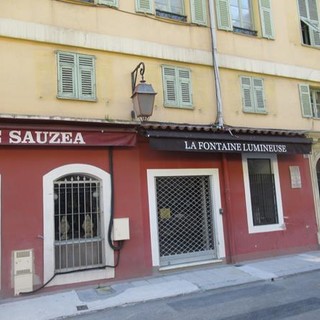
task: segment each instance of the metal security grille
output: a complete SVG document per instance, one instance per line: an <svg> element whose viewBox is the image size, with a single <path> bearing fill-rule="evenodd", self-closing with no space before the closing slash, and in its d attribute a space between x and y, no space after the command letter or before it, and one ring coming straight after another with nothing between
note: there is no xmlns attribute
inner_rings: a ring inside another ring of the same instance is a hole
<svg viewBox="0 0 320 320"><path fill-rule="evenodd" d="M56 272L59 272L90 268L103 265L102 250L102 242L100 228L100 221L101 217L100 212L100 182L89 176L79 174L77 175L69 175L59 180L54 183L54 204L55 210L54 214L55 226L55 266Z"/></svg>
<svg viewBox="0 0 320 320"><path fill-rule="evenodd" d="M212 213L212 207L210 193L210 181L208 176L172 176L168 177L156 177L156 189L158 220L160 259L161 265L165 265L210 259L214 258L215 252Z"/></svg>

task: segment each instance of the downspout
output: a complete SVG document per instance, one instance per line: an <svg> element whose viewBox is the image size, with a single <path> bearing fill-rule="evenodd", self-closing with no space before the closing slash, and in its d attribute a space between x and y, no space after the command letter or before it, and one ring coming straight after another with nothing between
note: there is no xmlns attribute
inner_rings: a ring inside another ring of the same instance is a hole
<svg viewBox="0 0 320 320"><path fill-rule="evenodd" d="M210 21L211 43L211 48L213 64L214 72L215 86L216 96L217 110L217 114L215 124L218 128L224 128L223 110L220 81L220 77L218 61L218 55L216 43L217 43L216 38L215 16L214 1L215 0L209 0L209 17Z"/></svg>

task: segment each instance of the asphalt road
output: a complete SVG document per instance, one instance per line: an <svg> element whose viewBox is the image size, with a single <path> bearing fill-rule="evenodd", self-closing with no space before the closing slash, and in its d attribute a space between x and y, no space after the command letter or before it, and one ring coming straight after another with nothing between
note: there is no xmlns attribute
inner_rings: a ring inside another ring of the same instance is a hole
<svg viewBox="0 0 320 320"><path fill-rule="evenodd" d="M205 320L280 320L288 319L293 320L320 320L320 271L316 271L271 281L261 282L228 288L207 291L173 298L165 299L121 307L114 308L88 314L67 319L88 320L100 320L104 319L113 320Z"/></svg>

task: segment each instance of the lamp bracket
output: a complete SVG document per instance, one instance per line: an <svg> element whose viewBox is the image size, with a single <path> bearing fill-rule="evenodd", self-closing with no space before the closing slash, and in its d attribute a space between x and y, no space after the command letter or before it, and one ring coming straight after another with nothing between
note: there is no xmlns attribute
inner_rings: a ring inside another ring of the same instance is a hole
<svg viewBox="0 0 320 320"><path fill-rule="evenodd" d="M145 82L144 77L145 68L145 64L142 62L140 62L135 69L131 72L131 76L132 92L133 93L136 86L137 76L138 72L138 70L140 74L142 79L141 78L141 82Z"/></svg>

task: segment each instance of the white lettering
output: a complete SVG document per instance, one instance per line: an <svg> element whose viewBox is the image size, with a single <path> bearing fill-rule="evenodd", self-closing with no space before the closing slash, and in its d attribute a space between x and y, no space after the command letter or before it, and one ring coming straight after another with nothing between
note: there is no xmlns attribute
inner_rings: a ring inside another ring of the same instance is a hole
<svg viewBox="0 0 320 320"><path fill-rule="evenodd" d="M85 142L81 133L79 132L78 132L75 137L74 141L72 142L75 144L85 144Z"/></svg>
<svg viewBox="0 0 320 320"><path fill-rule="evenodd" d="M21 143L21 139L20 134L21 136L21 131L15 130L9 132L9 143L11 143L16 144Z"/></svg>

